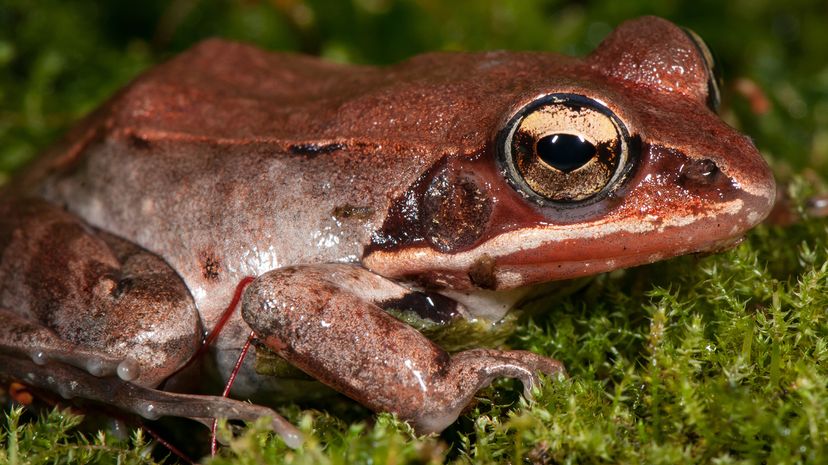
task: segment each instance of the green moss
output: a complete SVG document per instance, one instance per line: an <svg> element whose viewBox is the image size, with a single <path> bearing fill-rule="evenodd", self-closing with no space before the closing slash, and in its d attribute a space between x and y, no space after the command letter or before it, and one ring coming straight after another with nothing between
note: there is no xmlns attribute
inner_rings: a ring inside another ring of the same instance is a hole
<svg viewBox="0 0 828 465"><path fill-rule="evenodd" d="M448 324L439 324L429 320L420 318L412 312L398 311L391 308L390 313L411 326L417 329L448 352L453 353L477 347L493 347L503 345L507 338L515 331L519 316L519 312L511 313L496 323L483 319L468 320L460 318Z"/></svg>
<svg viewBox="0 0 828 465"><path fill-rule="evenodd" d="M63 464L110 464L129 465L152 464L157 463L151 456L152 445L147 442L141 430L135 430L130 439L126 440L101 432L91 437L82 435L73 430L82 422L82 417L66 411L54 410L34 421L21 421L22 411L19 407L4 412L2 426L0 430L0 464L16 465Z"/></svg>
<svg viewBox="0 0 828 465"><path fill-rule="evenodd" d="M739 248L712 257L693 257L602 275L569 296L537 303L542 308L508 335L507 345L556 357L566 364L571 378L544 382L532 401L521 400L517 383L501 382L481 393L477 403L443 435L417 438L406 425L385 414L349 422L322 412L287 405L283 410L309 437L302 450L290 451L258 422L230 441L213 463L735 463L828 463L828 279L825 220L811 220L786 228L758 227ZM265 2L140 2L131 7L83 0L77 2L0 0L0 181L140 70L205 36L217 34L252 41L271 48L291 48L351 61L387 63L422 50L516 48L586 53L620 20L640 14L659 14L698 31L719 54L725 74L725 118L753 136L798 205L808 193L821 191L828 164L828 64L823 56L828 37L824 1L773 2L577 2L521 0L439 2L390 0ZM0 463L152 463L140 431L129 441L118 441L108 435L81 436L74 430L78 417L56 412L36 421L21 423L19 412L6 410L0 425ZM763 90L751 101L733 85L741 78ZM771 104L765 113L750 105L763 96Z"/></svg>

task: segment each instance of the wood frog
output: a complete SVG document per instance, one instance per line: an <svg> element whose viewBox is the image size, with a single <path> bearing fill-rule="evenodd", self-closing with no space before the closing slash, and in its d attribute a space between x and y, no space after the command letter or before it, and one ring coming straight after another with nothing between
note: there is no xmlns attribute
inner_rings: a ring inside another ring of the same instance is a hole
<svg viewBox="0 0 828 465"><path fill-rule="evenodd" d="M241 306L209 348L209 359L226 378L249 336L306 373L376 411L395 412L422 432L438 432L454 421L478 389L500 376L519 378L528 389L541 373L562 373L559 362L525 351L473 349L450 355L385 310L395 307L441 324L463 318L496 321L543 284L728 246L765 218L774 202L774 178L752 142L716 116L719 94L710 53L699 37L662 19L647 17L623 23L585 59L536 52L428 53L388 67L345 65L218 40L208 40L140 76L87 118L2 191L0 200L0 371L26 383L71 397L94 399L149 417L172 415L194 418L273 416L275 426L292 445L299 434L269 408L217 396L171 392L169 380L196 354L206 332L213 331L243 278L255 278L241 296ZM278 381L255 372L255 348L241 366L233 394L241 399L278 390Z"/></svg>

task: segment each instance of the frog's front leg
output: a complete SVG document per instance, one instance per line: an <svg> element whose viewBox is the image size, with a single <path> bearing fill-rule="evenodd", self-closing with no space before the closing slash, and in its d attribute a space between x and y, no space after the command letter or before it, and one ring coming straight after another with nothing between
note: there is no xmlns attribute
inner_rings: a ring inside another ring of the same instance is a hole
<svg viewBox="0 0 828 465"><path fill-rule="evenodd" d="M282 268L261 276L246 290L242 309L244 318L266 345L288 361L319 380L374 410L394 412L410 422L422 433L441 431L455 420L477 391L498 377L512 377L522 380L527 393L539 373L556 374L564 372L562 365L557 361L526 351L470 350L451 356L414 329L384 311L378 304L389 299L398 300L406 290L394 283L359 267L332 264Z"/></svg>

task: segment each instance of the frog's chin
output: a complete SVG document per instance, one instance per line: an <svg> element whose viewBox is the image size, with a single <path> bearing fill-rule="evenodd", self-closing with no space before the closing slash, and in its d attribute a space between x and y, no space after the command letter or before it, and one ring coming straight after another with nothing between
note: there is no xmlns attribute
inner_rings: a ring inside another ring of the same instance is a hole
<svg viewBox="0 0 828 465"><path fill-rule="evenodd" d="M703 248L698 250L695 254L704 256L724 252L733 249L742 243L745 239L746 235L742 235L734 237L728 238L713 242Z"/></svg>

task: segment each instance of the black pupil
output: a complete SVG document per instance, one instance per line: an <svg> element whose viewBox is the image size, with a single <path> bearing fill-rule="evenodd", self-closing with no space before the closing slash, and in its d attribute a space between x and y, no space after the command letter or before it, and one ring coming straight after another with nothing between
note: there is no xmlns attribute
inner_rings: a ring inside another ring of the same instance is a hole
<svg viewBox="0 0 828 465"><path fill-rule="evenodd" d="M569 134L554 134L543 137L536 143L536 153L545 163L559 170L567 173L575 170L585 165L588 161L592 159L596 152L596 148L593 144L578 136Z"/></svg>

